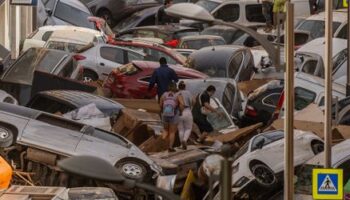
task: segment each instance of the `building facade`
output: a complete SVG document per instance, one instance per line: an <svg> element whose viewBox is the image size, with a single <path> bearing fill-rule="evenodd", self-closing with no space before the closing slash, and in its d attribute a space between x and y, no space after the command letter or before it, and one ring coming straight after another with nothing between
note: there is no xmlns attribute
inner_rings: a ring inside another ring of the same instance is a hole
<svg viewBox="0 0 350 200"><path fill-rule="evenodd" d="M29 6L22 6L10 5L10 0L0 0L0 44L11 51L12 58L16 58L19 54L21 41L25 39L27 35L33 31L33 7Z"/></svg>

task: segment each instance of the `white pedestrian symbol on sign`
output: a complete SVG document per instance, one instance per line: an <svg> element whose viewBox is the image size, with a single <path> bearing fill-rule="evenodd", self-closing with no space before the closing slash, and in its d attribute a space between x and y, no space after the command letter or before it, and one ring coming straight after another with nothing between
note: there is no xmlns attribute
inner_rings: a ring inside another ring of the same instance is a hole
<svg viewBox="0 0 350 200"><path fill-rule="evenodd" d="M336 192L337 190L334 184L328 174L323 181L319 189L320 192Z"/></svg>

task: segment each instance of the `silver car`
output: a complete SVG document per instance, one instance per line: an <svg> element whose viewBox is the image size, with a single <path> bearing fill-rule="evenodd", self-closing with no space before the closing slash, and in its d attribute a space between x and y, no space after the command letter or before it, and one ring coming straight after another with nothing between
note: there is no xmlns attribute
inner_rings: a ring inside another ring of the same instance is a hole
<svg viewBox="0 0 350 200"><path fill-rule="evenodd" d="M89 9L82 3L78 0L38 0L38 7L37 5L38 13L38 26L53 25L71 25L84 27L88 28L95 29L94 23L88 21L88 17L93 16Z"/></svg>
<svg viewBox="0 0 350 200"><path fill-rule="evenodd" d="M135 60L146 60L146 55L140 52L131 49L113 45L103 44L98 44L74 57L79 59L78 65L84 69L83 76L84 81L87 82L99 80L103 80L108 77L108 76L112 70L120 66L128 63Z"/></svg>
<svg viewBox="0 0 350 200"><path fill-rule="evenodd" d="M16 105L4 103L0 103L0 147L5 148L5 158L13 162L15 167L24 171L36 173L39 178L40 183L47 183L48 179L54 183L60 184L64 184L60 178L61 172L57 171L56 164L58 161L66 157L81 155L86 155L95 156L104 159L114 165L125 177L138 180L150 181L161 173L161 168L157 165L136 146L120 135L104 131L103 130L62 118L58 116ZM46 171L37 172L38 168ZM54 176L49 176L53 174L57 174Z"/></svg>

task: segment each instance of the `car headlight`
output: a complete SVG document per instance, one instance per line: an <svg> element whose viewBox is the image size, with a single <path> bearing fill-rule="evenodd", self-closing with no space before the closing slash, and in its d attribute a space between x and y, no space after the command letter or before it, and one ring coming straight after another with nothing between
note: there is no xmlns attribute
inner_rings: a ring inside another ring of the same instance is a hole
<svg viewBox="0 0 350 200"><path fill-rule="evenodd" d="M239 163L235 164L237 165L234 165L232 171L234 175L237 171L238 173L239 167Z"/></svg>
<svg viewBox="0 0 350 200"><path fill-rule="evenodd" d="M234 187L241 187L246 184L249 180L247 177L244 176L242 177L237 181L236 182L233 186Z"/></svg>

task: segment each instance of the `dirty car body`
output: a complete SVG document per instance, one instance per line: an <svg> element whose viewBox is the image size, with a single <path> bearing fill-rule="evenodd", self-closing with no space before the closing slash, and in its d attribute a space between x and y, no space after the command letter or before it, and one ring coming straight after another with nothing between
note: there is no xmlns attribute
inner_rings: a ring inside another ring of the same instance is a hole
<svg viewBox="0 0 350 200"><path fill-rule="evenodd" d="M148 91L149 82L153 73L155 69L159 67L159 63L144 61L135 61L112 71L109 76L104 83L104 88L109 95L113 97L124 98L134 98L139 99L155 97L156 95L156 88L149 92ZM174 69L176 73L180 79L186 79L207 78L206 75L195 70L183 68L183 67L173 65L169 65L170 68Z"/></svg>
<svg viewBox="0 0 350 200"><path fill-rule="evenodd" d="M31 166L38 165L42 168L46 168L51 173L60 173L55 170L49 170L55 168L58 161L66 157L81 155L86 155L95 156L106 160L114 166L126 177L134 179L146 179L147 176L151 180L161 173L161 169L136 146L120 135L82 124L50 114L24 107L5 103L0 103L0 127L2 132L1 147L10 147L6 155L8 160L16 161L21 155L26 154L24 161L16 163L17 166L25 171L30 171L36 169L26 164L31 162ZM50 176L42 175L42 182Z"/></svg>
<svg viewBox="0 0 350 200"><path fill-rule="evenodd" d="M211 77L231 78L238 82L241 81L250 80L254 72L254 61L253 56L249 49L240 46L228 45L223 45L221 46L206 47L196 51L190 55L186 62L185 66L202 72L206 74Z"/></svg>
<svg viewBox="0 0 350 200"><path fill-rule="evenodd" d="M266 188L261 191L267 192L266 189L271 190L278 188L279 182L279 173L283 172L284 166L284 150L284 132L281 130L276 130L263 133L255 136L243 146L241 148L234 156L233 171L232 177L233 179L233 190L236 194L237 198L246 195L254 199L252 190L256 191L260 188ZM294 167L298 166L302 164L319 153L323 151L323 142L319 137L312 133L298 130L295 130L294 142L295 144L295 158ZM255 195L261 195L261 193Z"/></svg>

